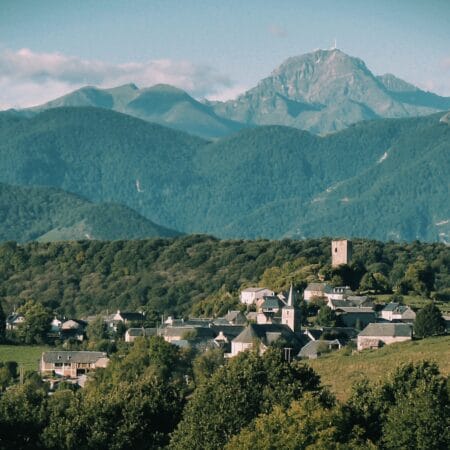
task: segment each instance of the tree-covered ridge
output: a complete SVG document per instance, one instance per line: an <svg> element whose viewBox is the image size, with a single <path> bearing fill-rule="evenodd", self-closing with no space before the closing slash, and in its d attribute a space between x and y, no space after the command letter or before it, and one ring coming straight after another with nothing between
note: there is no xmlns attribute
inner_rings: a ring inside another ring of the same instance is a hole
<svg viewBox="0 0 450 450"><path fill-rule="evenodd" d="M0 114L0 182L23 185L46 185L63 189L95 202L112 202L126 205L154 222L183 232L210 233L223 237L278 238L285 236L309 237L338 234L383 239L444 241L449 239L448 187L444 180L450 166L450 127L436 115L422 118L382 120L357 124L343 131L323 138L290 128L274 126L245 130L233 136L212 143L122 114L98 108L56 108L27 119L9 113Z"/></svg>
<svg viewBox="0 0 450 450"><path fill-rule="evenodd" d="M24 242L32 240L67 240L98 239L131 239L161 236L174 236L178 233L155 224L127 207L115 204L94 204L78 196L55 188L37 187L11 186L0 183L0 241L14 240L20 242Z"/></svg>
<svg viewBox="0 0 450 450"><path fill-rule="evenodd" d="M432 292L445 293L450 283L450 249L442 244L423 244L416 241L410 244L361 240L354 241L354 255L351 265L336 269L330 267L330 239L267 241L218 240L207 236L194 235L177 238L103 242L99 241L18 244L11 242L0 244L0 293L5 311L9 311L31 299L70 317L75 317L110 310L147 310L150 316L169 314L179 316L192 314L209 316L223 314L236 306L240 289L255 284L265 285L275 290L287 289L292 282L300 291L309 282L317 281L320 277L338 285L347 284L356 289L377 289L381 292L390 292L394 288L400 292L416 292L421 295L428 295Z"/></svg>

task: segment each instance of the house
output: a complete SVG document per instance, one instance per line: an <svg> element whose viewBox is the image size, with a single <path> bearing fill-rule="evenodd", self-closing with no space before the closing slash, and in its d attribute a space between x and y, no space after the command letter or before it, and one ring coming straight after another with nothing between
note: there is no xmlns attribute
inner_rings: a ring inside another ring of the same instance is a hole
<svg viewBox="0 0 450 450"><path fill-rule="evenodd" d="M112 331L117 331L117 327L120 322L128 326L132 324L135 325L141 325L145 322L145 317L142 313L136 312L125 312L118 310L116 313L108 316L105 321L109 329L114 330Z"/></svg>
<svg viewBox="0 0 450 450"><path fill-rule="evenodd" d="M327 306L334 310L340 307L372 307L373 309L374 303L370 298L366 296L359 296L349 295L344 299L340 299L328 298Z"/></svg>
<svg viewBox="0 0 450 450"><path fill-rule="evenodd" d="M244 330L245 326L241 325L227 325L217 324L213 323L210 328L214 331L216 335L214 339L215 346L219 347L223 349L225 353L231 353L231 341L235 338Z"/></svg>
<svg viewBox="0 0 450 450"><path fill-rule="evenodd" d="M265 296L274 296L274 292L267 288L254 287L250 287L241 291L240 295L240 299L241 303L248 305L254 304L257 300L262 298Z"/></svg>
<svg viewBox="0 0 450 450"><path fill-rule="evenodd" d="M358 332L355 328L351 327L322 327L318 328L311 328L307 329L303 332L310 340L315 341L321 339L328 340L332 341L338 339L341 344L344 345L348 342L353 339L357 336Z"/></svg>
<svg viewBox="0 0 450 450"><path fill-rule="evenodd" d="M410 324L402 323L370 323L365 329L358 334L357 341L357 349L361 350L373 348L378 348L384 345L388 345L393 343L406 341L412 339L412 327Z"/></svg>
<svg viewBox="0 0 450 450"><path fill-rule="evenodd" d="M71 339L75 339L79 341L83 341L85 336L85 331L87 326L87 322L77 319L69 319L61 324L59 333L59 337L63 340Z"/></svg>
<svg viewBox="0 0 450 450"><path fill-rule="evenodd" d="M402 321L411 323L416 319L416 314L410 307L394 302L388 304L381 310L380 317L385 320L390 321Z"/></svg>
<svg viewBox="0 0 450 450"><path fill-rule="evenodd" d="M6 318L5 325L7 330L13 330L17 329L17 327L25 321L25 317L21 314L15 312L11 314Z"/></svg>
<svg viewBox="0 0 450 450"><path fill-rule="evenodd" d="M225 317L224 318L226 322L227 323L231 325L242 325L244 324L248 321L242 312L237 310L232 310L234 311L229 311Z"/></svg>
<svg viewBox="0 0 450 450"><path fill-rule="evenodd" d="M71 378L75 378L86 373L94 371L99 368L107 367L109 360L106 353L102 352L80 351L49 351L44 353L43 351L40 362L40 371L42 375L52 375L54 374Z"/></svg>
<svg viewBox="0 0 450 450"><path fill-rule="evenodd" d="M376 322L376 316L375 312L372 307L338 307L335 311L341 325L345 327L349 327L354 328L359 326L359 330L360 329L370 323Z"/></svg>
<svg viewBox="0 0 450 450"><path fill-rule="evenodd" d="M304 291L303 296L304 300L306 301L310 301L315 298L325 298L327 293L331 293L332 289L328 284L324 283L312 283L308 284Z"/></svg>
<svg viewBox="0 0 450 450"><path fill-rule="evenodd" d="M187 325L189 326L172 327L168 327L161 330L161 334L165 341L171 343L175 343L175 341L185 340L198 342L203 341L212 340L216 337L216 333L212 327L202 327Z"/></svg>
<svg viewBox="0 0 450 450"><path fill-rule="evenodd" d="M145 337L156 336L157 334L157 328L145 328L141 327L143 328L129 328L125 333L125 342L134 342L135 339L139 337Z"/></svg>
<svg viewBox="0 0 450 450"><path fill-rule="evenodd" d="M232 340L231 345L231 352L228 356L233 357L240 353L240 352L255 348L255 345L260 353L264 353L269 346L279 341L280 341L285 348L291 348L293 357L299 351L305 341L305 337L293 332L289 326L282 324L249 324L237 337Z"/></svg>
<svg viewBox="0 0 450 450"><path fill-rule="evenodd" d="M325 294L325 297L327 297L328 301L333 300L344 300L349 296L353 295L354 294L350 287L348 286L338 286L332 288L331 292Z"/></svg>
<svg viewBox="0 0 450 450"><path fill-rule="evenodd" d="M337 339L333 340L316 340L308 342L305 346L303 346L297 356L300 358L317 359L321 354L325 353L342 348L341 342Z"/></svg>
<svg viewBox="0 0 450 450"><path fill-rule="evenodd" d="M257 303L257 308L258 312L262 312L268 314L273 314L271 315L277 314L280 310L280 306L281 302L279 298L276 296L264 296L263 298L258 300Z"/></svg>

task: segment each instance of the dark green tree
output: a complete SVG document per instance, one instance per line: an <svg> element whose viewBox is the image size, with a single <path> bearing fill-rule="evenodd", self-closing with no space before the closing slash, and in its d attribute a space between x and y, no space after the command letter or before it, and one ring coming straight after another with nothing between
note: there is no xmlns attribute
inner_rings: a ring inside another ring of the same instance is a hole
<svg viewBox="0 0 450 450"><path fill-rule="evenodd" d="M244 352L235 357L226 365L220 368L204 383L197 388L184 411L182 420L173 434L170 447L174 449L222 449L232 435L237 433L260 413L271 411L275 404L287 408L293 399L298 399L307 391L320 391L319 378L310 368L298 362L287 363L279 350L273 348L267 350L263 356L259 356L254 352Z"/></svg>
<svg viewBox="0 0 450 450"><path fill-rule="evenodd" d="M316 323L319 325L323 326L332 327L336 325L336 323L337 319L336 314L332 309L325 305L321 307L318 313Z"/></svg>
<svg viewBox="0 0 450 450"><path fill-rule="evenodd" d="M4 312L3 308L0 301L0 343L4 342L5 338L6 324L6 316Z"/></svg>
<svg viewBox="0 0 450 450"><path fill-rule="evenodd" d="M40 344L46 342L48 332L50 331L52 316L51 311L40 303L30 300L17 311L23 315L25 319L24 322L19 325L17 333L19 337L24 343L29 344L37 343Z"/></svg>
<svg viewBox="0 0 450 450"><path fill-rule="evenodd" d="M430 336L437 335L444 333L446 329L446 324L441 312L435 304L431 302L417 312L415 321L414 322L414 331L416 336L421 338Z"/></svg>

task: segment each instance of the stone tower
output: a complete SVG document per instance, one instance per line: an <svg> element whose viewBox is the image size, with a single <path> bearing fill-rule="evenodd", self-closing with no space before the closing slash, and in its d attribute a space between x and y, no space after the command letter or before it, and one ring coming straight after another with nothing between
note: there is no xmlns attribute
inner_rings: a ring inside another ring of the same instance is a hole
<svg viewBox="0 0 450 450"><path fill-rule="evenodd" d="M333 240L331 244L332 260L332 267L336 267L342 264L349 264L351 260L352 256L352 242L349 240Z"/></svg>
<svg viewBox="0 0 450 450"><path fill-rule="evenodd" d="M296 332L300 332L301 324L300 315L300 311L295 305L295 296L292 285L291 283L287 304L282 309L281 323L290 327L292 331Z"/></svg>

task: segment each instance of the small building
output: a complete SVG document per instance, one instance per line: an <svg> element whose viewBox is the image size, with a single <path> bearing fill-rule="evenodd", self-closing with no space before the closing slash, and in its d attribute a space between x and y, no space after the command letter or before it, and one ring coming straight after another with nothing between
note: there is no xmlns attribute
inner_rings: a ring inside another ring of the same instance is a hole
<svg viewBox="0 0 450 450"><path fill-rule="evenodd" d="M314 340L309 342L304 346L301 349L297 356L300 358L317 359L320 355L324 353L328 353L333 350L337 350L343 347L341 343L338 339L333 340Z"/></svg>
<svg viewBox="0 0 450 450"><path fill-rule="evenodd" d="M5 322L5 326L7 330L13 330L17 329L20 325L21 324L25 322L25 318L22 314L16 313L12 313L7 317Z"/></svg>
<svg viewBox="0 0 450 450"><path fill-rule="evenodd" d="M416 313L408 306L403 305L395 302L391 302L384 307L381 311L380 316L383 319L389 321L402 321L410 323L414 322L416 317Z"/></svg>
<svg viewBox="0 0 450 450"><path fill-rule="evenodd" d="M330 309L335 310L342 307L369 307L374 308L374 303L370 298L366 296L355 296L349 295L344 299L340 300L331 298L328 301L327 305Z"/></svg>
<svg viewBox="0 0 450 450"><path fill-rule="evenodd" d="M243 313L241 311L237 310L233 310L228 312L226 316L224 318L227 323L231 325L242 325L246 324L247 320Z"/></svg>
<svg viewBox="0 0 450 450"><path fill-rule="evenodd" d="M257 287L250 287L241 291L240 295L240 299L241 303L248 305L255 304L258 299L262 299L265 296L273 296L274 292L267 288L261 287L263 288Z"/></svg>
<svg viewBox="0 0 450 450"><path fill-rule="evenodd" d="M264 296L263 299L258 301L259 312L262 312L268 314L277 314L280 310L280 304L281 302L277 296Z"/></svg>
<svg viewBox="0 0 450 450"><path fill-rule="evenodd" d="M325 298L327 294L332 292L332 288L326 283L311 283L309 284L308 284L304 291L303 296L304 300L306 301L310 301L314 298L318 298L320 299Z"/></svg>
<svg viewBox="0 0 450 450"><path fill-rule="evenodd" d="M145 337L156 336L157 334L157 328L129 328L125 333L125 342L130 342L128 343L134 342L135 339L139 337Z"/></svg>
<svg viewBox="0 0 450 450"><path fill-rule="evenodd" d="M257 347L260 353L264 353L268 347L278 341L282 342L285 347L291 349L291 356L293 357L301 348L306 338L293 332L289 326L281 324L268 324L264 325L260 324L249 324L231 343L231 352L228 356L233 357L241 352Z"/></svg>
<svg viewBox="0 0 450 450"><path fill-rule="evenodd" d="M87 322L77 319L69 319L61 324L59 335L60 339L64 340L73 339L80 341L83 341L85 336L85 331L87 326Z"/></svg>
<svg viewBox="0 0 450 450"><path fill-rule="evenodd" d="M49 351L44 353L43 351L40 362L40 371L42 375L58 375L71 378L75 378L86 373L94 371L99 368L104 368L110 363L106 353L102 352L80 351Z"/></svg>
<svg viewBox="0 0 450 450"><path fill-rule="evenodd" d="M161 330L161 334L165 341L170 343L174 343L176 341L186 340L198 343L201 341L205 341L212 340L216 337L216 333L213 328L209 327L187 326L183 326L179 327L168 327Z"/></svg>
<svg viewBox="0 0 450 450"><path fill-rule="evenodd" d="M376 322L376 316L375 312L372 307L338 307L335 311L341 325L345 327L356 328L359 324L359 329L363 328L370 323Z"/></svg>
<svg viewBox="0 0 450 450"><path fill-rule="evenodd" d="M361 350L374 348L378 348L384 345L388 345L393 343L407 341L412 339L412 327L410 324L402 323L370 323L367 327L358 334L357 341L357 349Z"/></svg>
<svg viewBox="0 0 450 450"><path fill-rule="evenodd" d="M332 288L331 292L326 293L325 296L328 300L328 301L333 300L344 300L348 298L348 296L352 296L355 294L354 293L349 286L337 286Z"/></svg>

